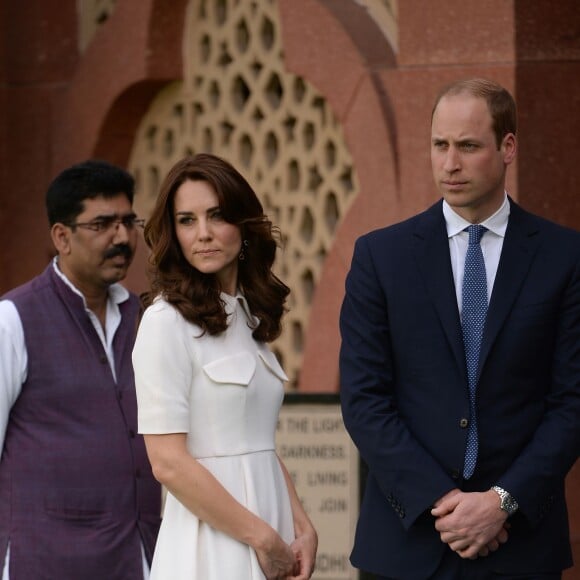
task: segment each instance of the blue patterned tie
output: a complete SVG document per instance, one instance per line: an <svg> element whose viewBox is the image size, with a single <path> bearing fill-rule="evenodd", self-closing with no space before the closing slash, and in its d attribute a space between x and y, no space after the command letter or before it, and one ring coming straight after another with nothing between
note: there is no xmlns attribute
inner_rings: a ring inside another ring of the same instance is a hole
<svg viewBox="0 0 580 580"><path fill-rule="evenodd" d="M485 264L480 244L481 237L488 230L482 225L472 225L465 229L469 232L469 243L466 256L462 292L462 309L461 318L467 367L469 389L470 415L469 427L463 474L465 479L469 479L473 474L477 460L478 448L478 441L476 411L476 392L479 357L488 304L487 295L487 286Z"/></svg>

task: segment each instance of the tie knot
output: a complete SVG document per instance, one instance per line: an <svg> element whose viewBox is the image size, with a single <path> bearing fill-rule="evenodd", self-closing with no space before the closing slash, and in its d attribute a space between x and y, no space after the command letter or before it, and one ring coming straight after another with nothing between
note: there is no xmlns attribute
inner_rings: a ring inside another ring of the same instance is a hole
<svg viewBox="0 0 580 580"><path fill-rule="evenodd" d="M469 234L469 245L475 244L479 244L483 234L487 231L486 227L479 224L475 225L471 225L466 228Z"/></svg>

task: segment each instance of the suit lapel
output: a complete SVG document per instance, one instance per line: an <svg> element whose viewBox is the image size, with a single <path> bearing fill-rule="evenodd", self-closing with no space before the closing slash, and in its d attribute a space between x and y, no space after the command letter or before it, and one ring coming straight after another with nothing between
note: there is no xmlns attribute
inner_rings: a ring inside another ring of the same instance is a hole
<svg viewBox="0 0 580 580"><path fill-rule="evenodd" d="M530 215L510 200L510 215L488 310L480 354L479 367L480 373L495 340L519 293L529 269L540 240L539 229L536 221L531 219Z"/></svg>
<svg viewBox="0 0 580 580"><path fill-rule="evenodd" d="M416 261L425 285L426 290L432 301L457 364L462 373L466 378L466 366L461 327L451 264L448 238L442 210L442 203L438 202L423 214L414 231L414 246Z"/></svg>

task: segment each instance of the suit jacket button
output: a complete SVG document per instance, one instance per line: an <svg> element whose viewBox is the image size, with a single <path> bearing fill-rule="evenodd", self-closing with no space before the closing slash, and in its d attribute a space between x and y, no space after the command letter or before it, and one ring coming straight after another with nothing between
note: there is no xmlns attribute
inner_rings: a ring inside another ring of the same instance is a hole
<svg viewBox="0 0 580 580"><path fill-rule="evenodd" d="M468 427L469 422L467 418L461 418L460 423L459 421L459 425L461 428L465 428Z"/></svg>
<svg viewBox="0 0 580 580"><path fill-rule="evenodd" d="M460 474L459 470L455 469L453 471L452 469L451 475L452 479L456 480L459 479L460 475Z"/></svg>

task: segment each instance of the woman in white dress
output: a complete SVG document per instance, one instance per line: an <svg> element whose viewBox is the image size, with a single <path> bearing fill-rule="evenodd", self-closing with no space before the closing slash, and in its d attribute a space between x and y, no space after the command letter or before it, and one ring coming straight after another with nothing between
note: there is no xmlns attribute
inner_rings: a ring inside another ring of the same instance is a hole
<svg viewBox="0 0 580 580"><path fill-rule="evenodd" d="M163 519L151 570L151 580L218 580L309 579L313 573L317 542L316 533L299 500L291 480L274 447L275 428L283 396L283 381L288 380L277 360L266 344L279 336L288 287L271 272L276 252L275 231L252 188L235 168L217 156L202 154L179 161L168 173L144 233L150 250L151 290L145 297L145 309L133 353L139 412L139 431L143 433L155 477L168 489Z"/></svg>

